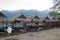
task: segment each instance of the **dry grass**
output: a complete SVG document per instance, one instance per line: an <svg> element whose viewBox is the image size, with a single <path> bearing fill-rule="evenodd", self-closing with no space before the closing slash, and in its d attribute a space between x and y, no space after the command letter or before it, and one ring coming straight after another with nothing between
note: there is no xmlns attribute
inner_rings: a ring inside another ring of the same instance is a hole
<svg viewBox="0 0 60 40"><path fill-rule="evenodd" d="M25 32L15 31L13 31L9 36L7 33L3 35L4 34L0 33L0 38L11 36L19 35L22 34L27 33ZM36 30L29 30L26 32L37 32Z"/></svg>
<svg viewBox="0 0 60 40"><path fill-rule="evenodd" d="M25 32L21 32L15 31L16 32L12 32L12 33L8 35L7 33L3 35L1 32L0 37L0 38L12 36L23 34Z"/></svg>
<svg viewBox="0 0 60 40"><path fill-rule="evenodd" d="M12 36L8 37L0 38L0 40L10 39L8 38L12 39L10 38L15 38L19 40L60 40L60 28L55 28L53 29L45 30L37 32L29 32L19 35Z"/></svg>

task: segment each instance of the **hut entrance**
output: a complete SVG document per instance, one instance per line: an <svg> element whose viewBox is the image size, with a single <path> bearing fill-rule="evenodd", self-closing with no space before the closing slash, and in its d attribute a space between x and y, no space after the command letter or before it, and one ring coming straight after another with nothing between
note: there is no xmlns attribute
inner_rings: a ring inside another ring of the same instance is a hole
<svg viewBox="0 0 60 40"><path fill-rule="evenodd" d="M14 27L23 27L23 22L18 20L15 20L14 23Z"/></svg>
<svg viewBox="0 0 60 40"><path fill-rule="evenodd" d="M37 21L32 20L32 22L31 20L32 24L38 26L39 24L39 22Z"/></svg>
<svg viewBox="0 0 60 40"><path fill-rule="evenodd" d="M35 24L38 25L39 25L39 22L35 21Z"/></svg>

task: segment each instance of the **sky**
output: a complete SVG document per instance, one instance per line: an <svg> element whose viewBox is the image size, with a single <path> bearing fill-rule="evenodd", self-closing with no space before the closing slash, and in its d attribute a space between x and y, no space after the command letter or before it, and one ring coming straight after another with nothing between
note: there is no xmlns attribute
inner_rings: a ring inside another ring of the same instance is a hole
<svg viewBox="0 0 60 40"><path fill-rule="evenodd" d="M49 10L49 8L53 6L52 3L53 5L53 1L51 0L0 0L0 11L3 10L10 10L11 11L24 9L27 10L37 10L41 11L45 10Z"/></svg>

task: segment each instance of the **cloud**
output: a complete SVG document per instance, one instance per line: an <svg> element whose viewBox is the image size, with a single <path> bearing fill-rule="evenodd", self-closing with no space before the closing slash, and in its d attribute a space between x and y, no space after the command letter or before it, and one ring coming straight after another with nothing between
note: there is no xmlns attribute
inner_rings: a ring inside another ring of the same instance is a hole
<svg viewBox="0 0 60 40"><path fill-rule="evenodd" d="M0 10L16 10L23 9L27 10L31 9L40 10L46 10L47 9L48 10L52 5L52 0L0 0Z"/></svg>

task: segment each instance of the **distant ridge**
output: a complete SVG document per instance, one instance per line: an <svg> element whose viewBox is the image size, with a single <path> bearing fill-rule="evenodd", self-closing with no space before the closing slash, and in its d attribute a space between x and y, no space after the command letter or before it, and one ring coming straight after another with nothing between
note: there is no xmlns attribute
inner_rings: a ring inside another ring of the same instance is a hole
<svg viewBox="0 0 60 40"><path fill-rule="evenodd" d="M15 15L18 14L23 14L27 16L29 15L33 15L44 16L48 16L49 14L48 15L49 11L47 10L42 11L32 10L26 10L22 9L22 10L11 11L5 10L0 11L4 14L9 18L10 18Z"/></svg>

